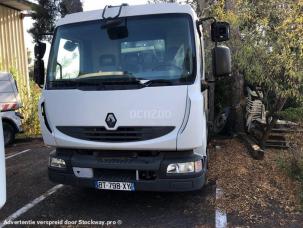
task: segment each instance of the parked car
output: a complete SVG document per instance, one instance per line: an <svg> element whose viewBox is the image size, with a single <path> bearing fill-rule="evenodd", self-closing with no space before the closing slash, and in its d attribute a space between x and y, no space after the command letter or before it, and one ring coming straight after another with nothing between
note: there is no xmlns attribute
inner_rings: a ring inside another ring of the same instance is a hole
<svg viewBox="0 0 303 228"><path fill-rule="evenodd" d="M21 123L22 115L18 112L14 112L21 107L21 104L16 82L11 74L6 72L0 72L0 111L3 112L2 115L4 135L5 146L9 145L14 141L16 133L20 132L22 131L21 127Z"/></svg>
<svg viewBox="0 0 303 228"><path fill-rule="evenodd" d="M22 132L22 125L21 127L23 117L21 113L19 112L11 111L10 111L2 113L3 128L4 138L5 147L6 146L13 143L15 139L15 135Z"/></svg>

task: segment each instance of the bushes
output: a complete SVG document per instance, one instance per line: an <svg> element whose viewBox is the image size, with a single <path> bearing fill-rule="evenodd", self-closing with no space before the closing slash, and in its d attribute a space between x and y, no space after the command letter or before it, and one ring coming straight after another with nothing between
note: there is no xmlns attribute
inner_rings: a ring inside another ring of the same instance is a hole
<svg viewBox="0 0 303 228"><path fill-rule="evenodd" d="M22 122L22 127L24 131L24 135L27 137L36 136L41 134L40 130L40 126L38 116L38 104L41 91L41 89L35 84L33 80L30 79L30 89L28 89L26 85L23 84L21 79L23 76L19 74L18 70L12 67L11 66L10 71L10 72L15 80L17 81L18 88L21 99L22 104L22 108L17 111L20 111L24 117L24 120Z"/></svg>
<svg viewBox="0 0 303 228"><path fill-rule="evenodd" d="M40 127L38 115L38 104L41 91L41 89L32 81L30 81L30 95L28 96L24 96L22 100L23 106L21 110L22 114L24 115L23 126L25 136L27 137L40 135L41 134L40 129Z"/></svg>
<svg viewBox="0 0 303 228"><path fill-rule="evenodd" d="M287 120L296 122L303 123L303 107L299 107L295 108L291 107L280 112L279 114L282 118Z"/></svg>

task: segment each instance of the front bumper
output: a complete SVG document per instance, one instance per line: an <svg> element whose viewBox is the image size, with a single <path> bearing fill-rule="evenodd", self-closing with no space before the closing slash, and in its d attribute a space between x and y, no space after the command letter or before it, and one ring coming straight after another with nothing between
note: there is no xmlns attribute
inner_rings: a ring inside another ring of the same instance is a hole
<svg viewBox="0 0 303 228"><path fill-rule="evenodd" d="M179 153L168 152L160 154L156 156L148 156L126 157L121 158L120 156L108 158L92 155L86 155L74 153L61 153L60 151L51 153L50 156L62 159L66 162L66 169L61 169L50 167L48 169L49 179L54 182L69 185L86 187L91 188L95 188L95 181L132 182L135 186L135 191L158 191L165 192L192 191L201 189L205 183L205 178L207 170L206 165L201 172L184 174L166 174L167 165L176 162L187 162L202 159L200 156L187 152L179 154ZM73 172L73 167L88 168L92 168L94 174L92 178L77 178ZM146 172L153 173L153 178L146 179L141 177L143 175L138 175Z"/></svg>
<svg viewBox="0 0 303 228"><path fill-rule="evenodd" d="M205 181L205 175L201 175L200 177L191 178L183 179L184 180L176 179L161 179L150 181L134 181L135 187L135 191L149 191L170 192L174 192L193 191L201 189L204 185ZM49 179L53 182L62 184L92 188L95 188L95 182L98 179L92 179L78 178L71 174L57 172L49 168Z"/></svg>

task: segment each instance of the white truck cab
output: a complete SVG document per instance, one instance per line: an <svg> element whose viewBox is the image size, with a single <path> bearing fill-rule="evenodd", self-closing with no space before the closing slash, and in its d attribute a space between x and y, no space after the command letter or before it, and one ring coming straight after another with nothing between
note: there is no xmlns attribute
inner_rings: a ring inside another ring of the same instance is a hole
<svg viewBox="0 0 303 228"><path fill-rule="evenodd" d="M105 9L71 14L58 21L52 44L46 76L44 81L44 64L42 58L45 51L45 44L39 42L36 47L35 81L44 88L39 105L39 113L43 137L46 144L56 147L56 151L50 154L49 167L49 179L58 183L91 187L101 189L137 191L187 191L200 189L205 183L207 170L207 117L208 111L207 96L208 92L201 82L205 82L204 69L204 53L201 23L190 5L168 4L154 4L134 6L123 5L119 6L109 6ZM217 68L221 75L230 73L230 57L228 48L217 48L223 54L215 61L223 66ZM223 39L228 36L228 26L213 27L218 34L212 36Z"/></svg>

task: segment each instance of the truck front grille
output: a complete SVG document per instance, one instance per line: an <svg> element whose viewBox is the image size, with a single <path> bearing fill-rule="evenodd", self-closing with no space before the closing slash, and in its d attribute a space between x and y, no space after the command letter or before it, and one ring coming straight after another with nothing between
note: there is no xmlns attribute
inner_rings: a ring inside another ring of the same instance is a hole
<svg viewBox="0 0 303 228"><path fill-rule="evenodd" d="M123 170L105 169L94 169L94 176L96 179L108 181L119 182L124 181L122 182L135 181L136 179L136 170Z"/></svg>
<svg viewBox="0 0 303 228"><path fill-rule="evenodd" d="M141 127L120 127L116 130L108 130L104 127L86 127L64 126L57 126L57 129L63 133L69 136L83 140L86 140L98 142L130 142L148 140L160 137L165 135L173 131L175 127L171 126L155 126L149 127L151 126Z"/></svg>

